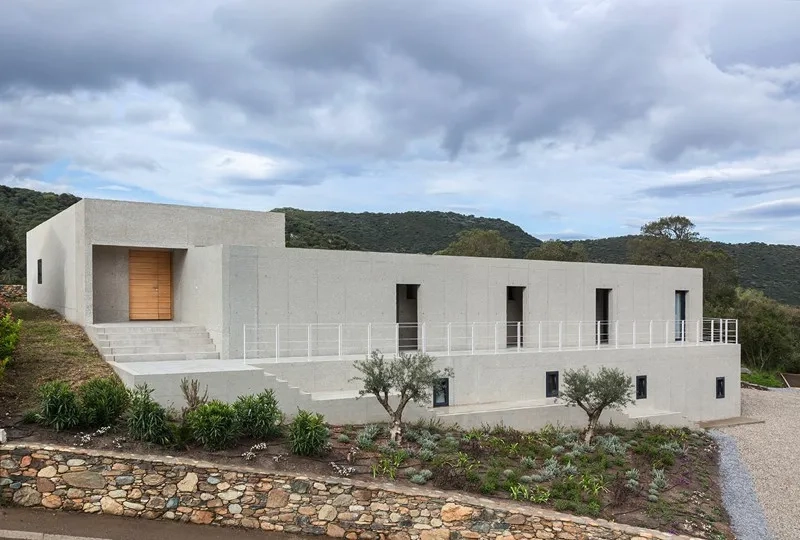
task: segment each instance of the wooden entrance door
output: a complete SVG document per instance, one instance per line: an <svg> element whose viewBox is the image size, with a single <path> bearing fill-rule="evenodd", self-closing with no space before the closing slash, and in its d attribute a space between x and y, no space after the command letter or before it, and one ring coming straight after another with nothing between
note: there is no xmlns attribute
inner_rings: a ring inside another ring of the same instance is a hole
<svg viewBox="0 0 800 540"><path fill-rule="evenodd" d="M129 250L129 320L172 320L172 281L171 252L155 250Z"/></svg>

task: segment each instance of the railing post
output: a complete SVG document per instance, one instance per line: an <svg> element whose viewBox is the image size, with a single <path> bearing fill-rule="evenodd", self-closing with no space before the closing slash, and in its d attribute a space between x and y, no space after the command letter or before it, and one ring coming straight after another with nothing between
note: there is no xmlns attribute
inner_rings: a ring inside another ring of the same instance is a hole
<svg viewBox="0 0 800 540"><path fill-rule="evenodd" d="M724 330L723 343L727 344L728 342L728 330L729 332L728 325L728 319L724 319Z"/></svg>
<svg viewBox="0 0 800 540"><path fill-rule="evenodd" d="M275 333L275 355L276 361L280 356L280 324L276 324Z"/></svg>
<svg viewBox="0 0 800 540"><path fill-rule="evenodd" d="M343 342L342 325L340 322L338 325L338 355L341 359L342 355L343 347Z"/></svg>
<svg viewBox="0 0 800 540"><path fill-rule="evenodd" d="M542 341L542 323L540 320L538 323L538 346L539 352L541 352L543 348Z"/></svg>
<svg viewBox="0 0 800 540"><path fill-rule="evenodd" d="M559 321L558 332L558 350L560 351L562 350L562 346L563 338L562 333L563 321Z"/></svg>
<svg viewBox="0 0 800 540"><path fill-rule="evenodd" d="M396 323L395 328L395 351L396 355L399 355L400 351L400 323Z"/></svg>
<svg viewBox="0 0 800 540"><path fill-rule="evenodd" d="M367 355L371 355L372 351L372 323L368 323L367 328Z"/></svg>
<svg viewBox="0 0 800 540"><path fill-rule="evenodd" d="M493 332L494 334L494 353L497 354L498 352L498 335L497 337L498 331L498 322L496 321L495 320Z"/></svg>
<svg viewBox="0 0 800 540"><path fill-rule="evenodd" d="M247 325L243 323L243 361L246 365L247 355Z"/></svg>
<svg viewBox="0 0 800 540"><path fill-rule="evenodd" d="M312 354L312 339L311 341L312 333L312 326L310 323L307 327L307 355L309 359L311 358Z"/></svg>
<svg viewBox="0 0 800 540"><path fill-rule="evenodd" d="M636 347L636 341L637 337L636 332L637 334L636 327L636 322L635 319L632 323L632 348L635 349Z"/></svg>
<svg viewBox="0 0 800 540"><path fill-rule="evenodd" d="M426 353L426 324L424 321L421 326L422 342L422 353Z"/></svg>
<svg viewBox="0 0 800 540"><path fill-rule="evenodd" d="M577 349L580 351L582 347L582 321L578 321L578 338Z"/></svg>
<svg viewBox="0 0 800 540"><path fill-rule="evenodd" d="M735 319L735 329L734 327L735 335L735 344L738 344L738 319Z"/></svg>
<svg viewBox="0 0 800 540"><path fill-rule="evenodd" d="M517 321L517 351L519 352L521 348L522 334L521 335L522 331L521 321Z"/></svg>
<svg viewBox="0 0 800 540"><path fill-rule="evenodd" d="M699 347L701 340L701 328L702 328L700 319L696 322L696 342Z"/></svg>
<svg viewBox="0 0 800 540"><path fill-rule="evenodd" d="M714 323L714 319L711 319L710 336L710 340L713 344L714 342L714 328L715 324Z"/></svg>
<svg viewBox="0 0 800 540"><path fill-rule="evenodd" d="M450 356L451 354L451 327L452 323L447 322L447 355Z"/></svg>
<svg viewBox="0 0 800 540"><path fill-rule="evenodd" d="M600 349L601 337L600 333L601 329L601 321L598 320L596 323L596 347L598 350Z"/></svg>
<svg viewBox="0 0 800 540"><path fill-rule="evenodd" d="M471 354L473 354L474 356L475 350L475 324L474 321L471 325Z"/></svg>
<svg viewBox="0 0 800 540"><path fill-rule="evenodd" d="M651 319L649 322L649 347L652 348L653 344L653 322Z"/></svg>
<svg viewBox="0 0 800 540"><path fill-rule="evenodd" d="M681 336L682 344L685 346L687 342L686 324L686 320L682 320L681 323Z"/></svg>

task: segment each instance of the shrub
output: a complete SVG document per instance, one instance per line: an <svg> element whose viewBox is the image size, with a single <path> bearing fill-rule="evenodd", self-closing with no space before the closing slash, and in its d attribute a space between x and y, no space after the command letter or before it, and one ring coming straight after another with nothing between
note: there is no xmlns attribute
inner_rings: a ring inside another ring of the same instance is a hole
<svg viewBox="0 0 800 540"><path fill-rule="evenodd" d="M214 399L210 402L200 406L194 411L187 415L187 423L195 440L201 444L208 450L217 450L229 447L235 442L240 433L240 428L237 417L237 413L233 406Z"/></svg>
<svg viewBox="0 0 800 540"><path fill-rule="evenodd" d="M5 359L11 357L18 343L22 322L21 320L15 320L9 312L0 318L0 359Z"/></svg>
<svg viewBox="0 0 800 540"><path fill-rule="evenodd" d="M419 451L418 456L420 460L429 462L433 460L435 457L435 452L431 450L423 448Z"/></svg>
<svg viewBox="0 0 800 540"><path fill-rule="evenodd" d="M342 433L338 436L337 440L341 443L350 443L351 441L350 437L346 434Z"/></svg>
<svg viewBox="0 0 800 540"><path fill-rule="evenodd" d="M107 378L95 378L81 385L78 391L82 408L84 424L90 427L100 427L113 425L126 410L130 401L130 394L121 381L112 377Z"/></svg>
<svg viewBox="0 0 800 540"><path fill-rule="evenodd" d="M1 358L0 361L0 381L1 383L4 377L7 365L10 363L10 358Z"/></svg>
<svg viewBox="0 0 800 540"><path fill-rule="evenodd" d="M53 381L43 384L39 389L40 401L41 405L40 412L40 420L42 424L51 427L57 431L77 426L81 420L81 410L78 396L65 381Z"/></svg>
<svg viewBox="0 0 800 540"><path fill-rule="evenodd" d="M529 456L524 456L521 460L521 466L527 469L532 469L535 465L535 459Z"/></svg>
<svg viewBox="0 0 800 540"><path fill-rule="evenodd" d="M329 430L325 424L323 415L299 409L297 414L289 426L289 440L291 452L297 455L308 456L321 454L325 449L327 445L329 434Z"/></svg>
<svg viewBox="0 0 800 540"><path fill-rule="evenodd" d="M415 474L409 478L409 481L416 484L423 485L427 482L426 478L420 474Z"/></svg>
<svg viewBox="0 0 800 540"><path fill-rule="evenodd" d="M244 396L239 397L233 406L235 410L238 422L244 434L251 437L261 439L270 439L280 434L283 417L273 390L269 389L256 395Z"/></svg>
<svg viewBox="0 0 800 540"><path fill-rule="evenodd" d="M744 373L741 374L741 381L768 387L780 388L785 386L783 382L776 374L771 372L754 371L750 374ZM794 365L788 363L785 367L795 370Z"/></svg>
<svg viewBox="0 0 800 540"><path fill-rule="evenodd" d="M626 444L621 441L617 435L610 434L604 437L598 438L598 443L600 447L608 453L615 456L625 454L628 448Z"/></svg>
<svg viewBox="0 0 800 540"><path fill-rule="evenodd" d="M132 439L164 445L170 444L172 433L165 409L151 398L152 390L145 385L138 386L131 394L127 423L129 435Z"/></svg>
<svg viewBox="0 0 800 540"><path fill-rule="evenodd" d="M182 378L180 385L181 390L187 405L182 411L182 415L185 420L187 415L208 402L208 387L206 386L204 393L200 396L199 385L199 381L195 379L190 380L187 378Z"/></svg>

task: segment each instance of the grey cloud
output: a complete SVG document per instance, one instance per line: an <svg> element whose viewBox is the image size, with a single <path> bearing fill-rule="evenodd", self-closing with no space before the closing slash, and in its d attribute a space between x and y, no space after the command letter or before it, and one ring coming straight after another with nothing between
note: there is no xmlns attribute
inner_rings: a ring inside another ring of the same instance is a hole
<svg viewBox="0 0 800 540"><path fill-rule="evenodd" d="M736 210L729 213L725 216L725 220L756 220L789 219L800 218L800 199L795 198L771 201Z"/></svg>
<svg viewBox="0 0 800 540"><path fill-rule="evenodd" d="M678 181L664 183L646 188L638 191L633 195L657 198L670 198L693 197L715 194L726 194L735 197L749 197L771 193L796 189L800 189L800 169L757 175L740 176L735 178L706 178L690 181Z"/></svg>

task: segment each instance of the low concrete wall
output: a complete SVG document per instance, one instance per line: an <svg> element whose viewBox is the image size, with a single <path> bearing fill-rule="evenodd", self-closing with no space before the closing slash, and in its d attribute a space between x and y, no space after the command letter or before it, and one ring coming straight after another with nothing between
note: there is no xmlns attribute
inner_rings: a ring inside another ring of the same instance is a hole
<svg viewBox="0 0 800 540"><path fill-rule="evenodd" d="M326 477L316 478L300 477L278 472L265 472L243 467L237 470L223 469L209 463L61 447L7 445L0 447L0 493L17 505L207 524L348 538L392 540L507 537L573 540L590 538L612 540L685 539L689 538L619 524L556 513L530 506L476 498L458 493Z"/></svg>

